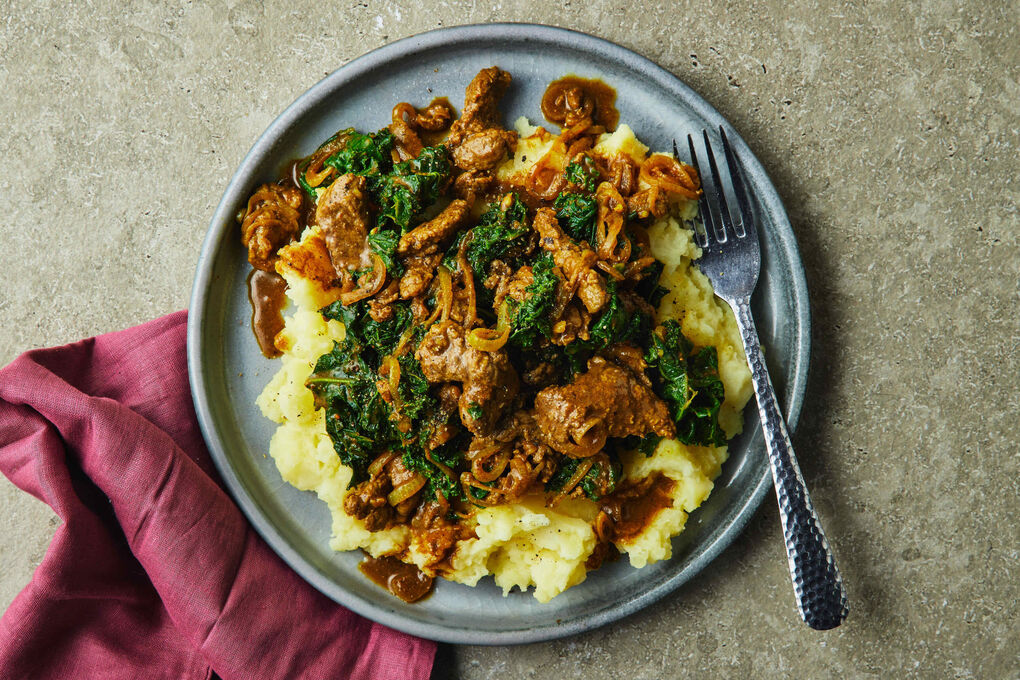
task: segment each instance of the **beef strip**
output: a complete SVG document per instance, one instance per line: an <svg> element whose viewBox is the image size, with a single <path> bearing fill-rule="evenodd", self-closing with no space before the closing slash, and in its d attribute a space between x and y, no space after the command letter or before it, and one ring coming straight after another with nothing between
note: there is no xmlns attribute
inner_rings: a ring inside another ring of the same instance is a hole
<svg viewBox="0 0 1020 680"><path fill-rule="evenodd" d="M394 507L389 503L388 494L393 490L414 479L418 475L404 466L401 456L395 455L385 466L381 472L357 485L344 497L343 504L344 511L349 515L364 521L366 529L370 531L379 531L405 520L420 502L420 491L406 499Z"/></svg>
<svg viewBox="0 0 1020 680"><path fill-rule="evenodd" d="M445 129L450 126L453 117L453 113L449 104L444 100L438 100L433 102L423 109L417 110L414 120L414 125L420 129L432 132L438 132Z"/></svg>
<svg viewBox="0 0 1020 680"><path fill-rule="evenodd" d="M400 298L405 300L414 298L426 292L435 275L436 268L442 257L441 252L424 255L412 255L404 259L405 271L399 282Z"/></svg>
<svg viewBox="0 0 1020 680"><path fill-rule="evenodd" d="M455 196L471 204L475 202L478 197L487 195L494 190L497 186L496 178L490 174L484 173L463 172L457 176L452 185L452 191Z"/></svg>
<svg viewBox="0 0 1020 680"><path fill-rule="evenodd" d="M470 214L470 207L465 201L457 199L453 201L437 216L402 235L398 244L397 250L398 254L419 253L429 253L437 251L441 244L455 233L466 221Z"/></svg>
<svg viewBox="0 0 1020 680"><path fill-rule="evenodd" d="M426 568L435 567L449 556L456 548L458 542L473 535L473 530L465 525L448 519L449 506L433 501L420 504L410 524L414 536L413 540L418 553L426 556Z"/></svg>
<svg viewBox="0 0 1020 680"><path fill-rule="evenodd" d="M398 299L399 295L399 284L397 280L392 280L387 286L374 297L369 300L368 304L370 317L375 321L380 323L392 319L395 315L396 311L392 303Z"/></svg>
<svg viewBox="0 0 1020 680"><path fill-rule="evenodd" d="M373 532L385 529L394 517L396 511L388 504L387 496L393 487L389 475L381 474L359 484L347 493L343 501L343 508L346 514L364 521L366 529Z"/></svg>
<svg viewBox="0 0 1020 680"><path fill-rule="evenodd" d="M504 350L488 352L471 347L467 342L465 327L450 321L434 323L426 333L415 354L421 365L422 372L430 383L462 382L462 393L458 399L460 418L465 427L473 433L483 435L489 433L518 392L519 379ZM476 406L482 410L481 418L476 419L469 413Z"/></svg>
<svg viewBox="0 0 1020 680"><path fill-rule="evenodd" d="M552 253L555 264L560 267L569 282L577 281L577 295L589 313L596 314L609 300L604 280L591 266L595 260L594 252L579 245L567 236L559 226L554 209L548 208L539 208L536 213L533 225L541 237L540 242L541 247Z"/></svg>
<svg viewBox="0 0 1020 680"><path fill-rule="evenodd" d="M510 74L494 66L480 71L467 87L465 94L465 102L460 118L453 123L447 143L451 148L458 146L470 134L500 126L500 114L497 105L511 82Z"/></svg>
<svg viewBox="0 0 1020 680"><path fill-rule="evenodd" d="M347 173L334 181L319 198L315 215L315 220L323 235L334 267L339 274L346 276L351 272L371 265L367 243L367 237L370 226L366 178Z"/></svg>
<svg viewBox="0 0 1020 680"><path fill-rule="evenodd" d="M490 128L467 136L459 145L453 148L453 159L456 166L470 173L489 173L501 162L508 151L516 142L516 133L497 128Z"/></svg>
<svg viewBox="0 0 1020 680"><path fill-rule="evenodd" d="M270 272L274 271L278 250L297 238L301 230L300 213L303 198L300 189L272 184L267 184L260 187L249 200L242 222L242 242L247 249L249 262L255 268Z"/></svg>
<svg viewBox="0 0 1020 680"><path fill-rule="evenodd" d="M543 440L555 450L573 457L586 457L600 451L609 437L643 436L652 433L665 437L674 437L675 430L667 405L645 384L629 370L600 357L594 357L589 362L587 372L575 378L573 382L563 387L548 387L537 394L535 401L534 416Z"/></svg>

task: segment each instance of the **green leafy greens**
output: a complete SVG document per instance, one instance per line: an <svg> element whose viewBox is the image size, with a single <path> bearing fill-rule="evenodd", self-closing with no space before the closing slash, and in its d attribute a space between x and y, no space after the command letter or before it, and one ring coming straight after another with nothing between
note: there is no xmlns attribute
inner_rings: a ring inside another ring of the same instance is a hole
<svg viewBox="0 0 1020 680"><path fill-rule="evenodd" d="M577 193L564 192L557 196L553 206L558 220L566 233L578 242L585 241L591 244L595 243L594 231L598 208L596 200L594 196Z"/></svg>
<svg viewBox="0 0 1020 680"><path fill-rule="evenodd" d="M718 413L725 396L724 387L719 377L716 348L708 346L695 350L692 344L682 333L680 324L674 320L666 320L652 335L651 342L644 359L657 373L658 392L664 396L677 427L677 438L685 444L719 446L725 444L726 438L718 422Z"/></svg>
<svg viewBox="0 0 1020 680"><path fill-rule="evenodd" d="M394 142L392 134L385 128L376 133L362 134L352 128L339 133L347 138L344 147L325 159L324 164L337 170L339 175L352 174L365 176L378 175L388 170L392 165L391 152Z"/></svg>
<svg viewBox="0 0 1020 680"><path fill-rule="evenodd" d="M576 186L589 193L595 192L598 182L599 176L599 172L592 158L588 156L581 156L580 159L568 164L565 170L565 175L569 183Z"/></svg>
<svg viewBox="0 0 1020 680"><path fill-rule="evenodd" d="M334 343L333 349L319 358L306 384L312 392L317 406L326 409L326 428L341 462L353 469L352 485L366 479L368 466L380 452L388 449L400 452L406 468L421 473L427 480L426 498L440 492L449 498L461 496L460 484L428 459L423 444L446 416L438 409L438 402L411 351L399 356L400 378L398 385L399 410L383 399L376 385L383 360L394 352L403 340L413 343L419 342L424 329L414 326L408 303L394 303L395 311L393 318L380 322L370 318L366 302L345 306L338 302L320 310L324 318L337 320L344 324L346 333L343 341ZM456 437L429 453L434 459L452 468L456 466L467 444L461 438ZM411 426L407 433L397 428L400 418L406 418Z"/></svg>
<svg viewBox="0 0 1020 680"><path fill-rule="evenodd" d="M622 474L622 467L616 458L614 454L610 454L610 460L608 464L600 460L595 461L577 485L590 500L596 501L614 491ZM576 472L581 459L563 457L556 471L545 485L547 491L560 491L566 483ZM604 477L600 480L603 466L608 466Z"/></svg>
<svg viewBox="0 0 1020 680"><path fill-rule="evenodd" d="M527 348L536 344L540 336L549 337L551 333L549 314L556 297L559 279L554 270L554 262L551 254L544 252L536 260L532 268L533 281L526 289L526 298L522 303L508 298L511 313L510 322L511 330L509 341L522 348Z"/></svg>
<svg viewBox="0 0 1020 680"><path fill-rule="evenodd" d="M523 247L526 238L530 231L530 227L527 221L527 207L515 194L511 194L511 198L493 204L482 214L478 225L471 230L471 239L467 247L466 256L469 264L476 275L484 279L488 271L489 264L494 260L513 253L513 249Z"/></svg>
<svg viewBox="0 0 1020 680"><path fill-rule="evenodd" d="M424 148L418 157L393 165L393 172L376 176L369 184L369 190L379 207L378 224L379 229L397 229L402 233L408 232L425 208L436 202L442 187L450 177L452 166L448 152L444 146Z"/></svg>

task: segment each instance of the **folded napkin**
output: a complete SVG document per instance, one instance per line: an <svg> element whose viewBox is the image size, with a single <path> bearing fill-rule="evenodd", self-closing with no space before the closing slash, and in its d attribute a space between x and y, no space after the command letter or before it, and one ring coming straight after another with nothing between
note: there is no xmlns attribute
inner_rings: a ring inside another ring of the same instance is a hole
<svg viewBox="0 0 1020 680"><path fill-rule="evenodd" d="M268 548L221 487L200 434L192 406L186 369L186 312L179 312L137 327L57 348L28 352L0 371L0 470L16 485L50 505L63 521L33 579L0 619L0 669L4 678L208 678L214 673L224 678L383 678L425 680L431 668L436 645L374 624L334 603L307 584Z"/></svg>

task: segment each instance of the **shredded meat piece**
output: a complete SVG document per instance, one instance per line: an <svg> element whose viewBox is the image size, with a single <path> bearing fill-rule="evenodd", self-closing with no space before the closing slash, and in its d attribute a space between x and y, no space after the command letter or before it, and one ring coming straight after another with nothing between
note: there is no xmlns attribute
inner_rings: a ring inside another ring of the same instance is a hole
<svg viewBox="0 0 1020 680"><path fill-rule="evenodd" d="M647 365L642 351L639 347L626 343L618 343L605 350L605 355L610 358L622 367L629 369L633 376L646 386L651 387L651 382L646 373Z"/></svg>
<svg viewBox="0 0 1020 680"><path fill-rule="evenodd" d="M493 306L498 309L500 303L505 296L507 287L514 274L513 270L502 260L496 259L491 262L489 266L489 273L483 283L486 288L492 291L495 299L498 300Z"/></svg>
<svg viewBox="0 0 1020 680"><path fill-rule="evenodd" d="M522 373L521 379L525 384L534 389L540 389L549 385L554 381L557 376L557 371L555 366L548 362L540 362Z"/></svg>
<svg viewBox="0 0 1020 680"><path fill-rule="evenodd" d="M489 506L511 503L520 499L536 481L547 482L555 468L550 462L554 453L544 444L519 435L508 443L487 438L474 437L466 457L472 461L472 469L461 474L462 486L479 488L487 492L485 499L476 502ZM503 459L504 467L493 469L499 458ZM490 482L482 484L479 478L486 479Z"/></svg>
<svg viewBox="0 0 1020 680"><path fill-rule="evenodd" d="M395 311L392 305L399 297L399 282L393 279L388 285L373 298L370 299L368 303L370 317L375 321L380 323L391 319L395 316Z"/></svg>
<svg viewBox="0 0 1020 680"><path fill-rule="evenodd" d="M367 237L369 229L368 197L365 177L346 173L334 181L319 198L315 215L315 220L323 235L334 267L339 274L349 277L349 272L372 264L368 258Z"/></svg>
<svg viewBox="0 0 1020 680"><path fill-rule="evenodd" d="M344 511L351 516L363 520L368 531L379 531L386 528L394 518L395 512L393 507L388 504L387 496L393 487L389 476L385 474L380 474L358 485L347 493L343 501Z"/></svg>
<svg viewBox="0 0 1020 680"><path fill-rule="evenodd" d="M672 437L676 432L666 404L630 371L600 357L594 357L589 362L587 372L579 376L568 386L544 388L536 397L534 415L544 441L555 450L573 457L587 457L601 450L609 437L644 436L651 432L664 437Z"/></svg>
<svg viewBox="0 0 1020 680"><path fill-rule="evenodd" d="M404 521L420 503L420 491L394 506L390 505L388 495L391 491L416 478L417 474L404 466L401 456L389 454L380 454L392 456L381 472L354 487L343 500L343 506L346 514L364 520L367 531L378 531Z"/></svg>
<svg viewBox="0 0 1020 680"><path fill-rule="evenodd" d="M465 172L458 175L454 181L452 187L453 194L460 199L473 204L479 196L483 196L489 193L496 187L496 178L489 174L469 172Z"/></svg>
<svg viewBox="0 0 1020 680"><path fill-rule="evenodd" d="M466 136L479 131L500 126L500 114L496 106L511 82L511 75L495 66L480 71L474 78L466 89L464 106L460 118L453 123L447 143L452 147L459 145Z"/></svg>
<svg viewBox="0 0 1020 680"><path fill-rule="evenodd" d="M437 391L440 402L440 407L445 413L450 414L458 412L459 405L458 404L462 391L459 385L451 383L446 383L439 387Z"/></svg>
<svg viewBox="0 0 1020 680"><path fill-rule="evenodd" d="M578 339L583 340L589 340L589 328L592 316L583 306L573 301L565 307L558 321L553 325L551 341L557 345L566 346Z"/></svg>
<svg viewBox="0 0 1020 680"><path fill-rule="evenodd" d="M248 259L253 267L264 271L273 272L278 257L277 253L279 249L298 237L300 230L300 211L303 198L300 190L293 187L286 187L274 184L264 184L250 197L242 222L242 242L248 250Z"/></svg>
<svg viewBox="0 0 1020 680"><path fill-rule="evenodd" d="M468 538L473 534L472 530L461 524L450 521L447 517L448 507L435 501L430 501L421 504L410 523L418 553L428 555L426 567L434 567L450 556L459 541Z"/></svg>
<svg viewBox="0 0 1020 680"><path fill-rule="evenodd" d="M441 100L433 102L423 109L417 111L414 120L415 127L431 132L437 132L445 129L450 126L453 118L453 112L450 106L447 102Z"/></svg>
<svg viewBox="0 0 1020 680"><path fill-rule="evenodd" d="M639 219L649 217L660 218L669 213L668 195L657 187L652 187L627 197L626 201L628 212L635 213Z"/></svg>
<svg viewBox="0 0 1020 680"><path fill-rule="evenodd" d="M455 323L448 321L435 324L430 327L414 355L420 362L423 374L429 382L436 383L453 381L462 383L463 390L459 400L460 418L465 427L476 435L489 433L518 392L519 379L504 350L489 352L475 349L468 344L466 338L466 329ZM477 420L471 415L472 407L480 408L483 414Z"/></svg>
<svg viewBox="0 0 1020 680"><path fill-rule="evenodd" d="M505 274L500 278L493 296L493 308L498 309L507 297L518 302L524 302L527 297L527 289L534 281L532 266L524 265L511 275ZM505 268L508 273L509 268Z"/></svg>
<svg viewBox="0 0 1020 680"><path fill-rule="evenodd" d="M584 248L576 243L563 232L558 223L554 210L549 208L540 208L536 213L533 225L540 236L540 245L546 250L552 252L555 264L560 267L569 282L577 281L577 296L585 306L588 312L593 314L599 311L608 301L608 295L605 283L601 276L590 267L595 258L594 252Z"/></svg>
<svg viewBox="0 0 1020 680"><path fill-rule="evenodd" d="M412 255L403 260L406 270L399 283L400 298L405 300L415 298L425 292L435 275L435 270L442 257L441 252L424 255Z"/></svg>
<svg viewBox="0 0 1020 680"><path fill-rule="evenodd" d="M504 157L509 149L515 144L517 137L515 132L494 128L490 128L467 136L460 144L453 149L453 159L457 167L472 173L483 173L492 171Z"/></svg>
<svg viewBox="0 0 1020 680"><path fill-rule="evenodd" d="M470 214L470 207L465 201L457 199L453 201L437 216L413 229L401 237L396 251L401 254L406 254L411 252L424 253L434 252L439 249L440 244L454 234L466 221Z"/></svg>

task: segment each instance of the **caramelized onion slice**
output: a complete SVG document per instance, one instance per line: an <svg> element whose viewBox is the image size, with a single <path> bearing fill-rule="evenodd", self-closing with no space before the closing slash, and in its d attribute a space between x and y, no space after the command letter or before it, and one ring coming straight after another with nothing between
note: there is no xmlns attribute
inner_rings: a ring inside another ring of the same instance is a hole
<svg viewBox="0 0 1020 680"><path fill-rule="evenodd" d="M440 317L441 321L448 321L452 307L452 277L450 271L444 266L440 265L437 270L440 287L441 303L437 302L437 309L441 308L442 312Z"/></svg>
<svg viewBox="0 0 1020 680"><path fill-rule="evenodd" d="M653 154L640 167L640 178L652 187L656 186L665 191L683 196L690 199L697 199L702 195L700 179L695 168L685 164L665 154Z"/></svg>
<svg viewBox="0 0 1020 680"><path fill-rule="evenodd" d="M396 506L410 498L421 490L425 485L427 480L419 474L415 473L414 477L389 493L387 497L388 504Z"/></svg>
<svg viewBox="0 0 1020 680"><path fill-rule="evenodd" d="M399 410L401 406L401 401L399 393L399 384L401 373L400 365L398 359L393 355L387 355L381 365L387 367L388 373L388 383L392 400L392 404L395 410Z"/></svg>
<svg viewBox="0 0 1020 680"><path fill-rule="evenodd" d="M468 344L474 348L483 351L492 352L501 349L506 343L510 335L509 312L506 300L504 300L499 309L497 323L494 329L477 328L470 331L467 335Z"/></svg>
<svg viewBox="0 0 1020 680"><path fill-rule="evenodd" d="M364 275L359 280L359 286L354 290L341 294L340 300L344 307L377 294L383 287L385 283L387 274L384 262L374 251L371 255L373 263L373 269L370 275Z"/></svg>
<svg viewBox="0 0 1020 680"><path fill-rule="evenodd" d="M376 457L376 458L369 466L367 470L369 477L375 477L384 469L386 465L396 457L395 453L391 451L387 451Z"/></svg>

